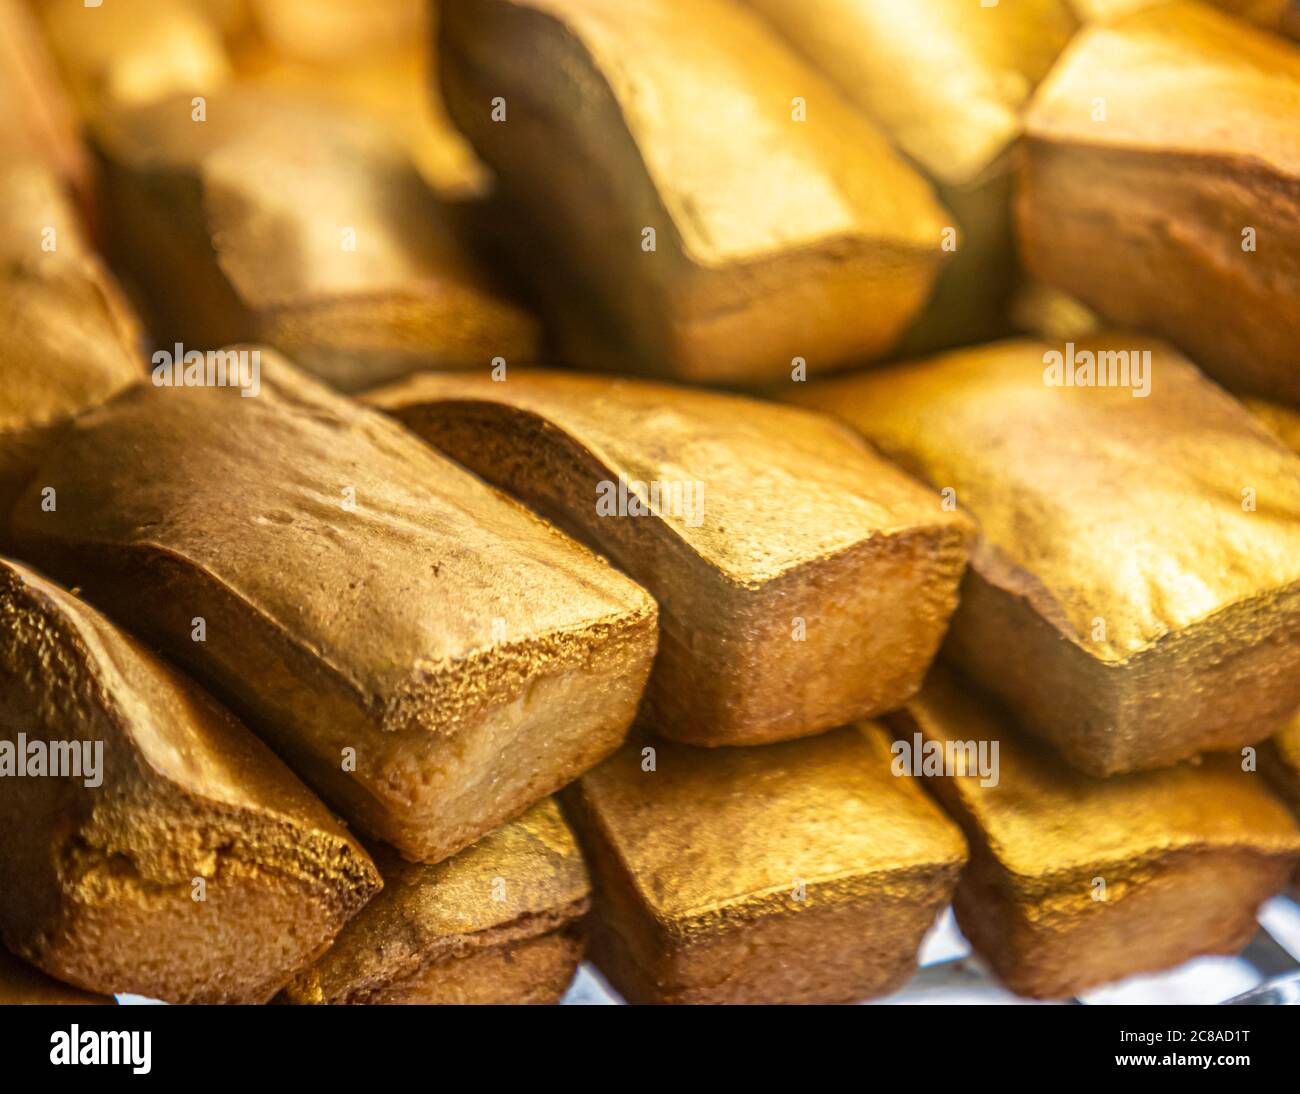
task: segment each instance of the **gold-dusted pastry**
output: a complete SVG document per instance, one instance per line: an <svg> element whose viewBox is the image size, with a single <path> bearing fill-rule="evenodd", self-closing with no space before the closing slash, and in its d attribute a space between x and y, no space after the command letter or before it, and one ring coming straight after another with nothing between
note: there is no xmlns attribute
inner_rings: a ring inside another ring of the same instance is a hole
<svg viewBox="0 0 1300 1094"><path fill-rule="evenodd" d="M974 0L746 0L868 116L935 182L942 203L955 214L960 233L953 256L941 274L932 300L901 347L901 352L918 352L958 342L989 338L1005 331L1005 310L1015 271L1012 237L1012 150L1021 135L1023 107L1077 26L1066 0L1023 0L986 7Z"/></svg>
<svg viewBox="0 0 1300 1094"><path fill-rule="evenodd" d="M646 587L660 605L661 640L643 711L645 723L666 736L698 745L755 744L804 736L897 707L918 688L951 616L973 529L968 522L830 418L757 400L633 380L559 372L511 370L502 383L486 375L421 373L366 397L454 458L583 539Z"/></svg>
<svg viewBox="0 0 1300 1094"><path fill-rule="evenodd" d="M80 220L55 169L37 161L21 159L0 165L0 359L0 524L46 450L57 443L59 431L73 415L146 376L138 323L113 279L85 240Z"/></svg>
<svg viewBox="0 0 1300 1094"><path fill-rule="evenodd" d="M278 997L280 1002L299 1004L507 1004L559 1002L573 978L583 950L583 918L590 904L590 885L579 849L554 800L547 798L514 821L438 865L410 864L382 845L372 850L384 879L384 891L351 920L326 953L313 966L295 978Z"/></svg>
<svg viewBox="0 0 1300 1094"><path fill-rule="evenodd" d="M496 358L518 365L535 355L536 327L530 315L505 296L462 241L448 209L431 193L399 145L364 113L350 113L328 98L250 84L208 98L204 120L196 120L188 97L106 114L95 132L105 169L106 203L118 256L143 287L153 307L155 335L162 345L208 350L234 341L257 340L272 345L344 390L371 386L420 367L490 367Z"/></svg>
<svg viewBox="0 0 1300 1094"><path fill-rule="evenodd" d="M0 149L7 165L26 158L45 164L75 191L80 201L88 207L91 189L88 159L76 127L75 114L57 74L57 67L42 37L39 25L23 0L0 0Z"/></svg>
<svg viewBox="0 0 1300 1094"><path fill-rule="evenodd" d="M18 563L0 560L0 825L0 929L7 947L59 979L96 992L131 992L175 1002L264 1002L317 954L380 886L379 874L362 848L270 750L215 701L86 604Z"/></svg>
<svg viewBox="0 0 1300 1094"><path fill-rule="evenodd" d="M1074 765L1098 775L1159 766L1205 751L1243 746L1268 736L1300 703L1300 459L1277 443L1243 408L1173 351L1141 335L1114 334L1062 345L1023 340L997 343L809 387L792 398L839 414L894 460L947 495L982 525L946 647L973 677L1006 700L1027 727L1055 744Z"/></svg>
<svg viewBox="0 0 1300 1094"><path fill-rule="evenodd" d="M1014 733L1007 718L959 678L940 671L932 674L920 696L890 718L898 738L935 771L942 751L944 774L927 774L928 785L967 832L972 858L957 888L955 907L961 930L1004 982L1019 994L1044 998L1066 997L1118 978L1169 968L1197 955L1237 952L1255 934L1257 905L1283 888L1291 868L1300 860L1300 829L1257 772L1243 771L1242 758L1228 753L1160 770L1099 779L1076 773L1040 743ZM968 769L969 745L998 743L995 779Z"/></svg>
<svg viewBox="0 0 1300 1094"><path fill-rule="evenodd" d="M232 71L220 25L200 0L110 0L91 7L82 0L42 0L36 6L54 54L83 115L91 118L108 109L152 102L175 95L209 96L231 80Z"/></svg>
<svg viewBox="0 0 1300 1094"><path fill-rule="evenodd" d="M0 1006L19 1005L115 1005L115 1000L110 996L90 993L53 979L0 947Z"/></svg>
<svg viewBox="0 0 1300 1094"><path fill-rule="evenodd" d="M911 976L922 936L950 896L966 854L962 836L910 776L894 776L886 733L868 722L804 740L758 747L703 751L686 745L632 742L565 792L564 803L587 856L596 894L591 929L591 958L628 1001L660 1003L844 1003L891 992Z"/></svg>
<svg viewBox="0 0 1300 1094"><path fill-rule="evenodd" d="M234 62L240 77L270 86L304 89L366 112L400 141L431 188L443 199L460 200L485 196L490 186L489 173L451 121L436 91L437 77L433 69L431 20L436 18L437 4L401 0L391 3L357 5L354 0L338 0L323 7L318 0L284 3L273 0L253 4L256 31L235 49Z"/></svg>
<svg viewBox="0 0 1300 1094"><path fill-rule="evenodd" d="M351 820L412 858L439 862L520 813L616 749L632 719L653 659L657 629L654 601L627 578L382 415L330 392L267 350L255 382L241 387L140 386L74 423L14 510L13 529L19 544L187 665L233 703L305 779ZM43 508L39 485L55 490L57 509ZM251 373L253 349L245 347L243 361L241 380Z"/></svg>
<svg viewBox="0 0 1300 1094"><path fill-rule="evenodd" d="M553 287L553 310L581 314L623 346L618 366L702 381L744 383L789 375L794 357L816 372L890 349L924 303L942 259L943 230L952 223L923 180L825 79L795 56L756 15L727 0L644 0L622 5L598 0L465 0L441 11L439 71L449 111L498 178L529 234L516 247L542 293ZM560 351L572 359L589 351L568 343ZM605 369L614 362L605 357L578 362ZM571 313L555 320L565 333L575 324Z"/></svg>
<svg viewBox="0 0 1300 1094"><path fill-rule="evenodd" d="M1153 330L1170 340L1228 386L1300 403L1300 378L1295 348L1300 342L1300 266L1294 257L1300 249L1300 47L1240 23L1201 4L1179 3L1142 11L1113 23L1091 26L1077 37L1037 93L1028 114L1018 213L1022 253L1032 273L1076 296L1111 323Z"/></svg>

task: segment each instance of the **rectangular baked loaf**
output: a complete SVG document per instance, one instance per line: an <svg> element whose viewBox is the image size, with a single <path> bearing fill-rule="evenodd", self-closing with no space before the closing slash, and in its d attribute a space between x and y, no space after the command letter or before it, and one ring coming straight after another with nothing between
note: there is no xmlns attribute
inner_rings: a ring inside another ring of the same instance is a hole
<svg viewBox="0 0 1300 1094"><path fill-rule="evenodd" d="M513 247L548 304L565 358L588 367L609 368L612 347L622 368L709 382L754 383L788 374L796 357L817 371L886 352L922 307L943 258L943 229L952 222L924 181L823 76L796 56L757 16L729 0L641 0L633 5L591 0L466 0L442 9L439 30L439 75L451 115L495 173L520 234Z"/></svg>
<svg viewBox="0 0 1300 1094"><path fill-rule="evenodd" d="M78 598L16 562L0 560L0 914L4 945L59 979L100 993L129 992L174 1002L264 1002L323 949L349 918L380 888L380 876L362 847L269 749L208 695Z"/></svg>
<svg viewBox="0 0 1300 1094"><path fill-rule="evenodd" d="M384 878L384 891L352 919L327 952L288 985L276 1001L294 1004L557 1004L573 978L583 951L584 917L590 905L590 885L579 849L554 800L548 798L530 808L525 814L447 860L434 865L404 862L393 850L377 844L372 851Z"/></svg>
<svg viewBox="0 0 1300 1094"><path fill-rule="evenodd" d="M632 1003L848 1003L893 991L913 974L921 938L950 897L967 853L961 834L910 775L895 776L882 727L866 723L805 739L757 747L703 750L683 745L634 740L567 790L562 798L586 854L595 889L590 958L624 997Z"/></svg>
<svg viewBox="0 0 1300 1094"><path fill-rule="evenodd" d="M642 715L654 732L697 745L757 744L807 735L895 708L918 688L951 617L973 530L969 522L828 417L768 402L636 380L557 371L511 370L503 383L482 375L422 373L368 395L368 401L392 414L440 449L574 533L648 588L659 604L662 637Z"/></svg>
<svg viewBox="0 0 1300 1094"><path fill-rule="evenodd" d="M838 415L977 520L981 528L945 651L1011 708L1026 728L1052 742L1072 764L1097 776L1160 766L1209 750L1234 749L1269 737L1300 704L1300 459L1277 442L1237 403L1176 353L1142 335L1102 335L1066 345L1023 340L990 344L813 385L792 397Z"/></svg>
<svg viewBox="0 0 1300 1094"><path fill-rule="evenodd" d="M334 394L270 353L263 353L257 395L251 387L141 386L77 421L14 509L11 528L22 547L186 665L234 704L308 782L358 826L416 859L438 862L574 778L617 747L634 715L657 644L654 601L633 582L382 415Z"/></svg>
<svg viewBox="0 0 1300 1094"><path fill-rule="evenodd" d="M1017 733L1006 715L958 676L935 672L920 695L889 720L902 741L961 757L969 743L997 745L994 779L953 767L926 779L928 786L966 831L972 858L956 890L955 909L963 933L1013 991L1031 997L1064 998L1124 977L1170 968L1198 955L1235 953L1255 935L1258 904L1282 889L1300 857L1300 827L1270 790L1264 775L1238 755L1222 754L1167 768L1099 779L1074 771L1040 743Z"/></svg>

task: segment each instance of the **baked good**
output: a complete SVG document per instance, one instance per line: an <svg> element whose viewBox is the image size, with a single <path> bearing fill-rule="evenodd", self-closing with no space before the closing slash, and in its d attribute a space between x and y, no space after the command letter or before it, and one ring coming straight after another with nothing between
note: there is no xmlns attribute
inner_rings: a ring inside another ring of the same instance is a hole
<svg viewBox="0 0 1300 1094"><path fill-rule="evenodd" d="M1255 935L1257 905L1283 888L1300 855L1300 829L1259 773L1243 771L1241 757L1225 754L1159 770L1097 779L1071 769L1041 743L1016 733L1009 719L963 681L940 671L932 675L919 697L889 719L900 740L916 748L940 748L960 762L966 743L997 742L996 784L953 763L926 783L966 831L972 859L957 888L954 908L963 933L1011 990L1030 997L1063 998L1123 977L1170 968L1198 955L1236 953Z"/></svg>
<svg viewBox="0 0 1300 1094"><path fill-rule="evenodd" d="M114 280L86 240L78 211L74 208L60 176L50 166L33 159L19 157L0 166L0 323L5 335L0 340L0 522L7 513L44 452L57 442L59 432L75 414L98 403L146 376L138 323Z"/></svg>
<svg viewBox="0 0 1300 1094"><path fill-rule="evenodd" d="M114 254L144 289L151 306L152 329L160 345L207 350L242 340L268 343L337 387L354 391L423 367L488 369L496 359L523 364L536 354L536 325L529 314L509 298L469 249L454 214L432 194L395 136L363 111L350 111L327 95L251 83L213 92L204 102L205 120L195 121L189 96L100 115L93 133L104 170L104 195Z"/></svg>
<svg viewBox="0 0 1300 1094"><path fill-rule="evenodd" d="M88 207L90 192L89 162L74 119L74 113L33 13L23 0L0 0L0 147L8 164L24 158L42 163Z"/></svg>
<svg viewBox="0 0 1300 1094"><path fill-rule="evenodd" d="M872 0L745 0L878 126L931 180L960 230L929 303L898 350L911 354L1006 333L1006 308L1016 266L1011 227L1015 152L1021 133L1024 106L1078 25L1066 0L1020 0L985 6L974 0L913 0L904 7Z"/></svg>
<svg viewBox="0 0 1300 1094"><path fill-rule="evenodd" d="M450 114L494 172L520 228L516 251L548 309L563 358L585 366L607 368L615 359L598 348L616 347L620 367L707 382L748 383L788 376L796 357L814 371L881 354L894 344L925 301L942 258L942 231L951 222L922 179L825 79L795 56L757 16L726 0L645 0L623 5L597 0L465 0L441 10L438 69Z"/></svg>
<svg viewBox="0 0 1300 1094"><path fill-rule="evenodd" d="M951 616L973 529L968 522L828 417L753 399L606 376L511 369L504 383L471 374L420 373L366 397L457 460L589 543L649 590L660 608L660 647L643 709L644 723L660 734L697 745L757 744L803 736L895 708L918 688Z"/></svg>
<svg viewBox="0 0 1300 1094"><path fill-rule="evenodd" d="M176 1002L263 1002L322 949L381 884L367 853L272 753L218 703L89 606L21 564L0 559L0 769L6 777L0 807L0 930L6 947L61 980L99 993L130 992Z"/></svg>
<svg viewBox="0 0 1300 1094"><path fill-rule="evenodd" d="M524 815L437 865L407 863L391 850L377 844L373 853L384 878L384 891L350 921L327 952L283 989L277 1001L298 1004L507 1004L559 1002L574 975L583 950L583 918L590 903L590 885L578 847L554 800L547 798L530 808Z"/></svg>
<svg viewBox="0 0 1300 1094"><path fill-rule="evenodd" d="M910 978L923 934L948 900L966 855L961 835L912 778L893 775L887 734L871 723L806 739L752 748L701 750L683 745L633 741L566 791L563 799L587 857L595 892L589 956L629 1003L844 1003L890 992Z"/></svg>
<svg viewBox="0 0 1300 1094"><path fill-rule="evenodd" d="M1300 266L1294 258L1300 247L1300 47L1199 4L1183 3L1157 6L1080 32L1038 90L1029 110L1018 204L1019 233L1023 258L1031 272L1074 295L1112 324L1152 330L1177 345L1195 362L1230 387L1300 403L1300 371L1295 368L1295 347L1300 341Z"/></svg>
<svg viewBox="0 0 1300 1094"><path fill-rule="evenodd" d="M261 353L260 388L143 385L78 420L38 474L58 491L57 511L44 512L33 489L15 507L12 527L21 546L191 669L244 715L303 778L363 830L416 859L439 862L571 780L617 747L634 715L654 654L657 627L654 601L633 582L379 413L338 396L268 351Z"/></svg>
<svg viewBox="0 0 1300 1094"><path fill-rule="evenodd" d="M1027 729L1051 741L1073 765L1097 776L1160 766L1209 750L1232 750L1268 737L1300 704L1300 463L1226 394L1173 351L1142 335L1101 335L1062 346L1025 340L996 343L811 386L791 397L840 415L903 467L949 496L982 526L945 647L970 676L1004 700Z"/></svg>

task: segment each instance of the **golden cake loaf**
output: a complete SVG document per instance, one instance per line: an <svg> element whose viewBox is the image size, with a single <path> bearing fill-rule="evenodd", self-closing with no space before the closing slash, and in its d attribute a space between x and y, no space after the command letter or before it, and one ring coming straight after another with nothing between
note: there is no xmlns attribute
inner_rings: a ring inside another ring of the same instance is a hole
<svg viewBox="0 0 1300 1094"><path fill-rule="evenodd" d="M34 486L14 510L13 529L21 546L188 666L248 718L304 778L355 824L415 859L439 861L520 813L616 749L631 722L654 656L657 632L655 602L630 580L385 417L332 393L268 351L261 355L260 388L142 386L78 420L37 476L56 491L57 510L46 511Z"/></svg>
<svg viewBox="0 0 1300 1094"><path fill-rule="evenodd" d="M1230 387L1300 402L1300 374L1294 351L1300 339L1300 147L1300 47L1195 3L1161 5L1081 32L1040 87L1029 111L1018 210L1022 258L1032 273L1073 294L1111 323L1153 330L1182 348L1196 363Z"/></svg>
<svg viewBox="0 0 1300 1094"><path fill-rule="evenodd" d="M441 10L438 69L450 114L494 172L523 232L515 248L549 306L563 357L584 365L607 368L617 352L621 368L710 382L755 382L788 374L796 357L816 371L888 351L923 305L942 260L942 232L951 221L921 178L825 78L804 63L754 14L727 0L641 0L617 5L600 0L464 0Z"/></svg>
<svg viewBox="0 0 1300 1094"><path fill-rule="evenodd" d="M379 874L362 848L270 750L214 700L80 600L18 563L0 560L0 816L0 932L7 947L57 978L95 992L130 992L175 1002L264 1002L323 949L345 923L381 886Z"/></svg>
<svg viewBox="0 0 1300 1094"><path fill-rule="evenodd" d="M153 333L164 348L213 349L236 341L259 341L273 346L343 390L372 386L421 367L489 367L496 358L521 364L536 354L536 329L532 317L504 295L463 239L456 219L428 188L397 139L366 112L348 110L328 96L253 84L230 88L205 99L200 121L188 96L107 112L93 130L104 169L104 190L115 255L149 295Z"/></svg>
<svg viewBox="0 0 1300 1094"><path fill-rule="evenodd" d="M0 351L0 523L30 477L43 453L57 443L60 431L74 415L146 376L138 323L113 278L86 241L83 227L60 176L49 166L34 159L18 158L0 165Z"/></svg>
<svg viewBox="0 0 1300 1094"><path fill-rule="evenodd" d="M646 724L664 736L698 745L757 744L803 736L895 708L918 688L953 611L973 529L967 521L828 417L756 400L628 379L512 369L504 382L469 374L418 374L366 397L455 459L532 506L610 558L654 595L660 609L661 641L643 712Z"/></svg>
<svg viewBox="0 0 1300 1094"><path fill-rule="evenodd" d="M955 216L959 235L950 243L951 259L943 269L931 301L899 350L914 353L1005 333L1004 312L1015 268L1012 234L1013 151L1021 136L1023 108L1077 25L1066 0L1022 0L985 7L976 0L745 0L877 125L935 183L940 200Z"/></svg>
<svg viewBox="0 0 1300 1094"><path fill-rule="evenodd" d="M554 800L544 799L519 818L437 865L407 863L389 849L376 845L374 855L384 878L384 891L354 917L324 956L287 986L277 1001L296 1004L503 1004L558 1003L574 976L583 949L583 918L590 904L590 885L578 847Z"/></svg>
<svg viewBox="0 0 1300 1094"><path fill-rule="evenodd" d="M1300 829L1259 773L1243 771L1243 758L1229 753L1159 770L1098 779L1074 771L1040 743L1015 732L1009 719L964 681L941 670L933 674L919 697L890 719L902 741L940 748L956 760L944 774L926 778L929 786L966 831L972 858L956 890L955 909L963 933L1012 991L1032 997L1063 998L1119 978L1170 968L1198 955L1235 953L1255 935L1257 905L1283 888L1300 855ZM966 743L997 742L996 784L960 765Z"/></svg>
<svg viewBox="0 0 1300 1094"><path fill-rule="evenodd" d="M636 1003L845 1003L891 992L914 972L921 938L950 896L967 853L960 833L910 776L892 775L887 734L869 723L797 741L752 748L701 750L683 745L633 741L565 792L564 803L587 856L595 891L590 958L626 1000Z"/></svg>
<svg viewBox="0 0 1300 1094"><path fill-rule="evenodd" d="M1236 748L1268 737L1300 704L1300 459L1277 442L1237 403L1170 349L1139 335L1107 335L1064 345L1022 340L988 345L816 385L795 394L800 402L837 413L893 458L975 517L981 527L946 648L971 676L1006 701L1026 728L1050 741L1076 766L1097 776L1164 765L1207 750ZM1116 386L1083 386L1091 376Z"/></svg>

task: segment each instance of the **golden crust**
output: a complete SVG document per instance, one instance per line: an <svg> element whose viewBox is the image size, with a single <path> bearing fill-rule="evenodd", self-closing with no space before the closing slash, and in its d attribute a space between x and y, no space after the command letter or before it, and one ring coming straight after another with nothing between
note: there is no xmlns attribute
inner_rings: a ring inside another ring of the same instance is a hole
<svg viewBox="0 0 1300 1094"><path fill-rule="evenodd" d="M1008 720L959 679L937 669L918 698L889 720L900 737L910 740L918 732L926 743L998 742L997 784L984 787L976 774L928 778L931 789L961 823L972 846L972 861L958 888L955 909L964 932L1014 990L1038 997L1068 996L1107 981L1173 966L1196 955L1235 952L1254 935L1257 904L1282 888L1300 853L1300 829L1258 774L1243 772L1239 758L1228 755L1209 756L1200 763L1097 780L1073 771L1040 744L1011 732Z"/></svg>
<svg viewBox="0 0 1300 1094"><path fill-rule="evenodd" d="M661 607L661 648L643 714L646 724L659 733L695 744L754 744L806 735L895 708L918 687L948 623L972 530L967 522L829 418L755 400L637 381L570 373L511 370L506 383L468 375L422 373L366 396L451 456L581 537L647 587ZM618 483L638 484L630 497L661 497L658 512L621 512L613 506ZM652 495L650 483L678 495Z"/></svg>
<svg viewBox="0 0 1300 1094"><path fill-rule="evenodd" d="M1293 258L1300 248L1300 49L1198 4L1165 4L1080 33L1039 89L1028 115L1018 214L1022 254L1032 273L1072 293L1111 323L1154 331L1179 345L1202 367L1233 387L1300 402L1300 374L1294 366L1294 346L1300 342L1300 269Z"/></svg>
<svg viewBox="0 0 1300 1094"><path fill-rule="evenodd" d="M754 748L701 751L685 746L634 741L565 792L565 803L583 844L596 887L592 958L625 997L634 1002L846 1002L890 991L911 975L920 938L950 893L966 854L961 836L911 779L892 776L886 736L879 727L867 724L803 740Z"/></svg>
<svg viewBox="0 0 1300 1094"><path fill-rule="evenodd" d="M1209 749L1230 749L1267 737L1300 701L1300 461L1178 355L1138 336L1108 336L1081 341L1076 351L1151 350L1149 396L1136 398L1132 387L1053 387L1044 383L1050 345L1025 340L993 344L810 387L793 398L840 415L903 466L938 489L953 489L956 503L976 518L982 528L949 637L953 654L973 676L1006 700L1028 728L1054 742L1072 763L1098 775L1157 766Z"/></svg>
<svg viewBox="0 0 1300 1094"><path fill-rule="evenodd" d="M582 0L484 0L451 6L442 12L439 69L450 112L492 168L549 257L538 260L537 280L544 290L554 264L577 281L632 352L628 366L696 379L743 382L782 375L799 355L815 370L886 351L922 304L938 267L944 215L923 181L823 78L792 55L756 16L719 0L700 0L687 6L662 0L613 5ZM493 97L505 101L506 123L492 120ZM654 250L645 249L647 228L655 231Z"/></svg>
<svg viewBox="0 0 1300 1094"><path fill-rule="evenodd" d="M374 854L384 878L384 892L353 918L323 957L286 987L279 1001L300 1004L474 1002L479 1003L558 1002L573 975L581 955L581 919L589 907L590 885L579 850L553 799L545 799L516 820L438 865L408 864L387 848L377 847ZM507 975L515 960L529 967L527 978Z"/></svg>
<svg viewBox="0 0 1300 1094"><path fill-rule="evenodd" d="M465 246L454 214L431 193L397 141L371 118L311 91L248 85L209 96L206 121L194 122L188 97L107 113L98 120L95 139L106 168L105 190L119 257L151 294L157 338L164 345L210 348L237 341L265 341L341 389L363 388L423 367L457 368L489 364L496 356L518 364L535 356L537 331L532 318L506 297Z"/></svg>
<svg viewBox="0 0 1300 1094"><path fill-rule="evenodd" d="M1004 312L1015 268L1011 223L1013 150L1021 134L1023 108L1077 24L1064 0L1024 0L987 7L961 0L746 0L873 122L936 183L939 199L955 216L960 235L950 261L943 268L929 303L898 351L910 355L954 344L986 339L1005 332Z"/></svg>
<svg viewBox="0 0 1300 1094"><path fill-rule="evenodd" d="M413 857L437 862L508 820L615 749L636 709L657 641L655 603L632 582L378 413L334 395L269 352L263 353L260 395L245 399L237 388L140 387L78 421L40 471L40 482L57 487L58 512L42 513L34 487L14 511L14 531L25 545L184 661L237 705L306 779L356 823ZM194 619L206 620L206 639L193 641Z"/></svg>
<svg viewBox="0 0 1300 1094"><path fill-rule="evenodd" d="M80 217L67 197L62 181L48 165L21 159L0 168L0 326L5 332L0 342L0 513L7 513L44 451L56 443L60 428L77 412L99 403L145 376L138 325L117 285L85 239Z"/></svg>
<svg viewBox="0 0 1300 1094"><path fill-rule="evenodd" d="M0 562L0 724L17 753L26 741L73 742L103 750L95 777L12 777L0 801L0 822L24 836L0 847L0 922L6 945L57 977L100 992L127 991L180 1002L262 1002L318 952L381 885L378 873L362 848L272 753L217 703L87 606L18 563Z"/></svg>

